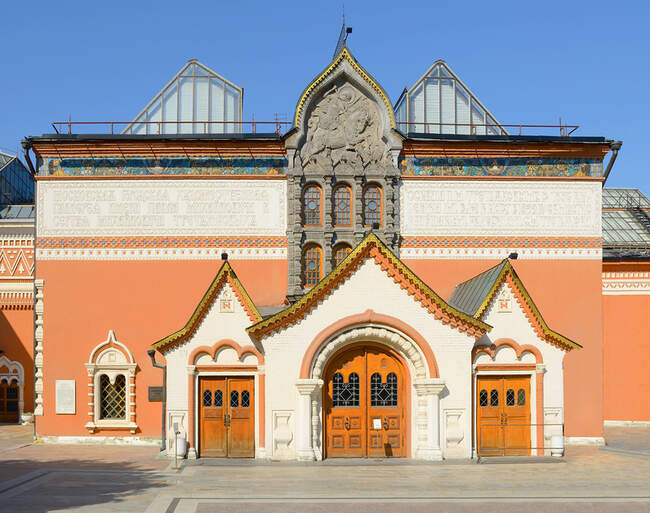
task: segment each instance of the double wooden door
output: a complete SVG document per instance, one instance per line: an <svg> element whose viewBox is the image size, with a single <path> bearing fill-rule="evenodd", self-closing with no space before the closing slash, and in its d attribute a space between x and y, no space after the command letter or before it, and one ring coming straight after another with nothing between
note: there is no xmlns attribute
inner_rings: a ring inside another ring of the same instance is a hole
<svg viewBox="0 0 650 513"><path fill-rule="evenodd" d="M200 455L204 457L254 457L254 377L201 377L199 389L200 419L199 417Z"/></svg>
<svg viewBox="0 0 650 513"><path fill-rule="evenodd" d="M334 357L325 374L326 383L323 400L325 420L326 457L402 457L406 455L406 447L404 373L400 362L386 350L372 346L363 346L350 349L339 355Z"/></svg>
<svg viewBox="0 0 650 513"><path fill-rule="evenodd" d="M19 388L16 382L9 384L3 381L4 382L0 382L0 422L18 422L19 418Z"/></svg>
<svg viewBox="0 0 650 513"><path fill-rule="evenodd" d="M479 448L479 456L510 455L529 455L531 450L530 407L530 376L479 376L477 380L477 440Z"/></svg>

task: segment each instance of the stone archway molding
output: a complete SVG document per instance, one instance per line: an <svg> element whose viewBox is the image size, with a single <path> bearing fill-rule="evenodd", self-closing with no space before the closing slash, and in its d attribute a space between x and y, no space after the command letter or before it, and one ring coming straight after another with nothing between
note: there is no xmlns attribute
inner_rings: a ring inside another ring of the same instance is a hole
<svg viewBox="0 0 650 513"><path fill-rule="evenodd" d="M322 407L323 372L331 357L346 347L361 341L375 342L396 351L411 368L411 385L418 397L416 406L411 409L411 423L416 429L408 435L413 437L415 449L411 456L419 459L442 460L439 431L440 415L439 397L445 386L444 380L438 378L438 370L433 353L424 339L411 327L397 319L368 310L362 314L347 317L333 324L318 334L304 355L300 376L296 383L299 398L297 422L297 455L300 460L322 460L321 434L323 418L320 414ZM404 326L409 333L402 332L395 325ZM412 339L411 333L419 337L420 343Z"/></svg>
<svg viewBox="0 0 650 513"><path fill-rule="evenodd" d="M411 326L401 320L391 316L377 313L369 309L362 313L345 317L327 327L317 334L304 354L300 370L300 379L320 379L327 359L331 355L346 345L359 341L364 336L370 336L366 340L378 341L392 348L414 367L416 380L424 378L439 378L439 373L437 363L434 355L429 345L422 335ZM360 332L367 329L380 331L372 331ZM337 343L332 344L334 335Z"/></svg>

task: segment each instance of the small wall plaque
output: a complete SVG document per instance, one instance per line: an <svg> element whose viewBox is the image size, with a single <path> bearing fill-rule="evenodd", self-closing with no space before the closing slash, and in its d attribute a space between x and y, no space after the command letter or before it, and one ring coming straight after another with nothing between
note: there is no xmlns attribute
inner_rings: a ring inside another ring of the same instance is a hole
<svg viewBox="0 0 650 513"><path fill-rule="evenodd" d="M149 386L148 389L148 398L149 402L162 402L163 398L163 387L161 386Z"/></svg>
<svg viewBox="0 0 650 513"><path fill-rule="evenodd" d="M76 414L76 403L75 380L56 380L55 390L56 402L56 414Z"/></svg>

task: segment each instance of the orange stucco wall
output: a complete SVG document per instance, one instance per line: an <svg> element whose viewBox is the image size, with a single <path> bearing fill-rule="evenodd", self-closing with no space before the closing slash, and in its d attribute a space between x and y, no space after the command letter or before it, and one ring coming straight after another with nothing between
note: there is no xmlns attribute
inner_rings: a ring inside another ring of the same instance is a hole
<svg viewBox="0 0 650 513"><path fill-rule="evenodd" d="M183 327L218 271L222 261L82 261L76 262L40 261L37 268L37 279L44 279L44 415L36 419L37 435L84 436L90 433L83 427L88 420L87 372L84 366L93 348L107 339L108 331L113 329L117 339L130 349L138 366L136 373L136 422L140 430L136 435L155 437L160 436L161 403L148 403L147 387L162 384L162 372L152 367L147 353L152 343ZM286 294L287 270L286 260L230 260L231 264L250 296L257 305L281 304ZM76 415L55 415L55 383L57 379L76 379ZM125 436L129 432L100 430L96 436Z"/></svg>
<svg viewBox="0 0 650 513"><path fill-rule="evenodd" d="M9 359L20 362L24 368L23 412L34 412L34 393L33 332L34 328L33 309L27 309L15 310L11 309L2 309L0 313L0 348Z"/></svg>
<svg viewBox="0 0 650 513"><path fill-rule="evenodd" d="M604 420L629 421L650 421L650 295L603 295L604 334L604 353L605 357L604 376Z"/></svg>
<svg viewBox="0 0 650 513"><path fill-rule="evenodd" d="M601 284L601 262L597 260L517 260L512 262L514 267L549 326L553 329L582 345L582 349L568 352L564 359L565 381L564 385L565 403L565 436L601 437L603 416L603 352ZM497 260L409 260L404 262L421 278L445 299L449 298L457 284L470 278L498 263Z"/></svg>

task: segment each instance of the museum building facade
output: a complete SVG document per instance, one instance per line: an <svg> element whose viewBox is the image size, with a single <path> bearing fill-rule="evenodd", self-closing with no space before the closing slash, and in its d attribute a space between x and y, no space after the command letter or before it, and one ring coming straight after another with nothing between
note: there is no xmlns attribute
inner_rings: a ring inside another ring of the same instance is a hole
<svg viewBox="0 0 650 513"><path fill-rule="evenodd" d="M393 106L384 90L344 47L300 95L291 127L282 133L242 133L240 88L192 59L120 134L60 133L27 138L24 146L36 157L35 394L36 434L44 440L149 442L162 438L167 452L173 454L175 434L187 442L188 456L318 460L335 457L403 457L433 460L496 454L548 454L552 443L602 443L604 413L602 200L603 159L621 144L601 137L510 135L443 61L437 61Z"/></svg>

